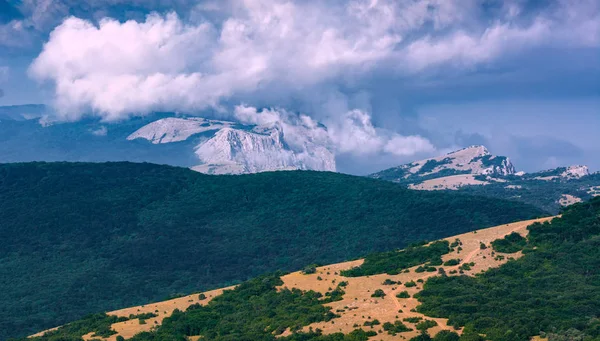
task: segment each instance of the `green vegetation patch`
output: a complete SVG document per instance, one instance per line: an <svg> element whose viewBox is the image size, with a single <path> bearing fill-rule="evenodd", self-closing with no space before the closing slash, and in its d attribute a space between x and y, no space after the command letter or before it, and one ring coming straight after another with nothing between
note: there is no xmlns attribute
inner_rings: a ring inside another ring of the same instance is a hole
<svg viewBox="0 0 600 341"><path fill-rule="evenodd" d="M544 333L552 336L554 340L598 340L600 335L600 232L600 197L588 202L574 205L565 211L562 217L555 219L550 223L529 225L528 253L518 259L474 277L463 276L453 277L436 277L427 281L422 292L416 295L422 303L417 310L429 316L448 318L451 325L458 327L466 326L472 335L483 334L491 341L525 341L536 335Z"/></svg>
<svg viewBox="0 0 600 341"><path fill-rule="evenodd" d="M447 254L450 250L448 240L432 242L429 246L413 246L401 251L384 252L371 254L366 257L364 262L361 266L353 268L349 270L341 271L341 275L349 277L356 277L386 273L392 275L398 274L405 269L417 265L432 261L437 261L442 255ZM424 271L428 271L426 268Z"/></svg>
<svg viewBox="0 0 600 341"><path fill-rule="evenodd" d="M383 330L388 332L388 334L393 335L397 335L395 334L410 331L414 330L408 327L400 321L396 320L394 323L388 322L384 323L382 327L383 327Z"/></svg>
<svg viewBox="0 0 600 341"><path fill-rule="evenodd" d="M518 233L514 232L506 236L502 239L497 239L492 242L492 247L496 252L509 253L514 253L523 250L527 244L527 240Z"/></svg>
<svg viewBox="0 0 600 341"><path fill-rule="evenodd" d="M460 264L461 260L462 259L451 259L443 263L444 266L454 266Z"/></svg>
<svg viewBox="0 0 600 341"><path fill-rule="evenodd" d="M129 320L129 318L112 316L101 313L102 314L92 314L78 321L73 322L61 327L56 330L45 333L43 337L28 339L24 340L28 340L61 341L66 340L79 340L82 336L92 332L98 337L108 337L117 333L110 328L112 324ZM132 316L134 319L136 316Z"/></svg>
<svg viewBox="0 0 600 341"><path fill-rule="evenodd" d="M275 340L275 336L289 329L296 332L304 326L317 322L327 322L337 317L324 304L342 297L325 297L319 293L312 291L305 292L297 289L275 289L283 283L278 274L255 278L240 285L233 290L229 290L216 297L206 307L199 304L192 305L185 311L175 310L172 315L153 331L138 334L132 340L136 341L159 340L183 340L187 337L199 335L208 340ZM110 324L117 322L117 318L104 315L97 315L68 325L43 337L33 339L41 341L80 340L82 335L94 330L98 336L110 336ZM281 339L286 340L329 340L321 336L319 331ZM347 339L343 335L330 340L365 340L365 334L357 331L352 337ZM149 318L153 315L136 315L135 318Z"/></svg>

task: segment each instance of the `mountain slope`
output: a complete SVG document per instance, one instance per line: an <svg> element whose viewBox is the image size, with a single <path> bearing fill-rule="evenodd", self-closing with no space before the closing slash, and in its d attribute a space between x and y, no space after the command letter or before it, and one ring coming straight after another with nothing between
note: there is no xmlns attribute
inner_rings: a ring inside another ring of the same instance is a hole
<svg viewBox="0 0 600 341"><path fill-rule="evenodd" d="M519 222L475 231L426 244L413 245L404 250L371 254L364 259L319 267L307 266L303 271L284 275L280 273L258 277L238 286L96 315L47 333L41 332L37 341L94 339L110 341L121 339L140 341L203 340L328 341L407 340L462 341L599 340L600 333L600 197L587 202L571 206L560 216ZM357 275L356 270L371 273Z"/></svg>
<svg viewBox="0 0 600 341"><path fill-rule="evenodd" d="M449 321L443 318L433 318L416 311L419 303L415 297L423 288L423 282L442 273L451 276L474 276L484 270L499 267L514 259L522 257L523 252L505 253L495 252L491 247L481 250L481 244L489 246L496 240L512 233L526 236L531 223L551 221L551 217L503 225L449 237L426 246L413 246L401 252L396 251L370 255L365 259L317 267L307 272L296 272L281 276L277 274L252 280L231 291L216 290L156 303L108 312L108 317L125 319L132 315L151 314L142 325L136 318L109 324L115 334L97 338L103 341L116 340L117 336L138 341L159 339L166 340L177 337L199 337L214 340L276 340L269 330L275 334L280 333L284 340L294 339L294 335L285 326L284 311L294 316L312 315L313 320L300 318L301 324L299 332L304 333L302 340L320 340L319 336L311 335L311 330L319 330L325 335L332 337L341 333L348 335L360 327L377 334L370 339L379 341L406 340L419 335L422 321L435 321L426 329L430 335L434 336L443 330L463 332L448 325ZM276 302L281 306L271 314L267 313L266 303L256 297L270 296L269 292L276 288L285 288L302 291L307 296L312 292L320 294L325 299L310 303L310 309L301 310L306 307L288 306L289 302ZM425 261L416 261L402 265L391 258L410 252L414 254L426 251L438 244L444 245L445 250L440 248L441 258L434 271L422 271ZM224 311L218 307L230 302L249 288L270 277L278 282L271 288L254 291L252 301L260 301L261 307L254 312L248 312L244 302L237 302L236 306ZM403 269L394 274L377 271L369 276L347 276L352 269L369 267L376 258ZM241 316L249 314L253 317L243 318L245 325L239 326L231 316ZM255 331L247 327L262 324L266 326ZM90 339L92 334L83 330L84 339ZM214 315L213 319L202 319L202 315ZM51 333L39 341L51 339ZM263 321L271 317L270 325ZM54 333L67 332L64 328ZM318 312L316 316L306 312ZM273 324L283 326L276 329ZM450 262L460 258L458 263ZM220 333L215 335L217 329Z"/></svg>
<svg viewBox="0 0 600 341"><path fill-rule="evenodd" d="M535 224L529 227L529 239L521 247L526 256L475 278L465 277L437 278L428 282L419 297L423 304L418 311L431 316L449 318L450 323L458 328L464 326L476 333L484 333L491 341L528 340L535 335L542 335L550 340L598 340L600 336L600 242L600 197L588 202L574 205L566 210L560 219L556 219L550 224Z"/></svg>
<svg viewBox="0 0 600 341"><path fill-rule="evenodd" d="M117 163L98 164L72 163L0 164L0 238L3 242L0 254L0 338L22 335L77 319L87 313L108 310L160 299L172 294L226 285L277 269L293 270L314 262L333 262L354 258L369 252L397 248L418 240L430 240L480 228L542 215L541 210L519 203L453 194L411 191L387 182L338 174L302 171L263 173L240 176L208 176L187 169L147 164Z"/></svg>

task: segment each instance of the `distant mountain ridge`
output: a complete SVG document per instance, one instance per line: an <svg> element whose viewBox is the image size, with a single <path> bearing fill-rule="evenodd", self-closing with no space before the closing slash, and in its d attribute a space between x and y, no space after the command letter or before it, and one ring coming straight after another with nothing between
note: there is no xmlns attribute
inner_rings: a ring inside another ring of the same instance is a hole
<svg viewBox="0 0 600 341"><path fill-rule="evenodd" d="M394 182L415 190L457 190L474 194L528 202L544 209L555 213L559 211L560 207L587 200L594 196L600 195L600 173L591 174L587 166L583 165L575 165L530 173L518 172L508 157L492 155L485 146L475 145L438 157L417 161L391 168L369 175L370 177Z"/></svg>
<svg viewBox="0 0 600 341"><path fill-rule="evenodd" d="M74 122L55 122L48 115L50 109L43 105L24 105L20 106L0 107L0 141L4 148L0 152L0 162L57 161L78 161L91 162L118 161L150 162L187 167L206 174L240 174L282 170L303 170L336 171L336 161L325 126L309 127L300 118L284 124L275 121L262 124L246 124L234 121L216 120L192 116L184 116L174 113L156 113L143 117L135 117L123 122L107 123L97 119L87 118Z"/></svg>
<svg viewBox="0 0 600 341"><path fill-rule="evenodd" d="M461 174L467 174L497 176L503 176L515 174L515 168L508 157L492 155L485 146L475 145L440 156L418 161L388 169L371 175L370 177L398 182L420 180L445 176Z"/></svg>

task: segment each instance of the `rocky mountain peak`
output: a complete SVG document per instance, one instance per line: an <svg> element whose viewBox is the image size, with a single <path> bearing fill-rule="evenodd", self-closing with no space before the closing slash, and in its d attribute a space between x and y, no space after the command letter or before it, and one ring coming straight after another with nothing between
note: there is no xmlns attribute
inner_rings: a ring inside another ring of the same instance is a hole
<svg viewBox="0 0 600 341"><path fill-rule="evenodd" d="M573 165L568 167L561 173L561 177L570 178L580 178L586 176L590 174L588 167L584 165Z"/></svg>
<svg viewBox="0 0 600 341"><path fill-rule="evenodd" d="M197 141L193 151L200 164L191 168L197 171L212 174L237 174L261 172L266 171L299 169L329 171L335 171L335 157L329 146L329 141L310 136L310 130L305 129L301 126L294 126L292 138L286 135L285 126L278 122L273 122L261 125L248 125L234 122L211 120L197 117L179 118L172 118L161 119L146 125L129 136L129 140L141 138L157 144L185 141Z"/></svg>

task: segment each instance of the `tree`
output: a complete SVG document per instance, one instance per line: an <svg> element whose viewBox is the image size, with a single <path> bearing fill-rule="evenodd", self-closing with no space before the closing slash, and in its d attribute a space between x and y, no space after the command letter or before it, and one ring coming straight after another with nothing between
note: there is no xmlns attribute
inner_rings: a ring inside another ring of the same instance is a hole
<svg viewBox="0 0 600 341"><path fill-rule="evenodd" d="M385 292L381 289L376 289L372 295L370 296L373 297L377 297L384 298L386 296Z"/></svg>

